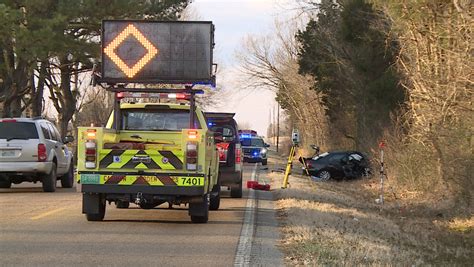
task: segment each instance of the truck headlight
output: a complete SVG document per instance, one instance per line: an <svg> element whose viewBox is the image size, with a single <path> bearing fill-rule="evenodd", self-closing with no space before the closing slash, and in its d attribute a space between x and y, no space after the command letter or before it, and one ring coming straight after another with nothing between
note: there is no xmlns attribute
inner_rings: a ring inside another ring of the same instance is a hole
<svg viewBox="0 0 474 267"><path fill-rule="evenodd" d="M260 152L262 155L267 153L267 149L266 148L262 148Z"/></svg>

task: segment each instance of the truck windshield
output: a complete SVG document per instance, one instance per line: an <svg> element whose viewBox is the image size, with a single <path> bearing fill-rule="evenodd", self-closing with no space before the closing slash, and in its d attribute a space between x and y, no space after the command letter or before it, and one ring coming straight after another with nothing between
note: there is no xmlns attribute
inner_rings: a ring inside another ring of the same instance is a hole
<svg viewBox="0 0 474 267"><path fill-rule="evenodd" d="M189 128L190 119L189 110L167 109L160 110L158 109L149 110L137 109L127 109L122 111L122 130L133 130L156 131L179 131ZM200 128L198 124L196 128Z"/></svg>
<svg viewBox="0 0 474 267"><path fill-rule="evenodd" d="M258 138L243 138L245 139L241 139L241 145L244 146L264 147L264 143L262 139Z"/></svg>

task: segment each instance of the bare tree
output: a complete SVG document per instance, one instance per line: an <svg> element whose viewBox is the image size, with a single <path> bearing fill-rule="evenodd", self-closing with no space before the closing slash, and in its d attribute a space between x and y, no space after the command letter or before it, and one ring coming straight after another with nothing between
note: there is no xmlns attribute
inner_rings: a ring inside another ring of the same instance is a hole
<svg viewBox="0 0 474 267"><path fill-rule="evenodd" d="M244 75L241 83L245 85L247 89L271 90L276 93L278 102L287 113L293 126L299 129L305 144L316 143L323 147L326 146L327 137L326 118L321 99L322 95L311 89L312 85L312 79L307 76L303 76L298 73L298 63L297 58L298 44L295 38L296 31L300 28L297 21L293 21L285 23L275 22L275 33L265 36L249 36L243 41L242 50L237 53L240 63L241 71Z"/></svg>
<svg viewBox="0 0 474 267"><path fill-rule="evenodd" d="M404 85L410 94L407 104L408 110L404 117L404 123L408 130L408 138L406 143L420 147L423 151L423 164L431 164L436 167L435 177L429 177L432 186L434 181L439 181L456 196L472 201L474 198L472 194L474 186L472 179L473 161L474 112L473 101L474 70L473 49L473 39L474 21L472 17L474 6L469 4L465 1L420 1L416 3L407 0L382 2L381 6L393 21L395 32L399 38L402 50L399 59L399 68L405 75ZM416 177L421 180L426 177Z"/></svg>

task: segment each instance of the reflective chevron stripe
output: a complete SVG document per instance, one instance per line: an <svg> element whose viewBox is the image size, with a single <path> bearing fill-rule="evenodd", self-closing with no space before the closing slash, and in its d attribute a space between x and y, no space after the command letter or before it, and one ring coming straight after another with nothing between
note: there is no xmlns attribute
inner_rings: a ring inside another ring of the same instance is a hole
<svg viewBox="0 0 474 267"><path fill-rule="evenodd" d="M175 151L163 150L130 150L108 149L103 149L100 154L99 169L136 169L145 170L152 169L175 170L179 170L183 169L183 161L184 153L180 150Z"/></svg>
<svg viewBox="0 0 474 267"><path fill-rule="evenodd" d="M192 177L170 176L164 175L162 176L158 175L154 176L150 175L121 175L116 174L112 175L100 175L100 184L113 185L113 184L124 185L140 185L163 186L204 186L204 177Z"/></svg>

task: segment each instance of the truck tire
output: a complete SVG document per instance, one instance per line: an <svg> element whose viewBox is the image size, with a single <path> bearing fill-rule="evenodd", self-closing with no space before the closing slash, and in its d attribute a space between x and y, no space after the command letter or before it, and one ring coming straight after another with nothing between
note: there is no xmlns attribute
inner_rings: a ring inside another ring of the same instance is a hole
<svg viewBox="0 0 474 267"><path fill-rule="evenodd" d="M42 181L43 192L54 192L56 191L57 175L56 165L53 161L52 166L52 168L49 174L43 176Z"/></svg>
<svg viewBox="0 0 474 267"><path fill-rule="evenodd" d="M267 165L267 159L263 159L262 162L263 167L264 166Z"/></svg>
<svg viewBox="0 0 474 267"><path fill-rule="evenodd" d="M130 204L130 202L126 201L118 200L116 201L115 202L116 208L121 209L125 209L129 208Z"/></svg>
<svg viewBox="0 0 474 267"><path fill-rule="evenodd" d="M220 193L221 189L220 182L213 187L213 188L212 192L211 192L209 208L211 210L218 210L220 205Z"/></svg>
<svg viewBox="0 0 474 267"><path fill-rule="evenodd" d="M231 186L230 194L232 198L242 198L242 181L239 181L241 182L237 185L235 185Z"/></svg>
<svg viewBox="0 0 474 267"><path fill-rule="evenodd" d="M105 216L106 204L105 198L103 195L99 194L92 195L88 194L83 194L83 207L86 211L85 213L87 221L101 221L103 220ZM97 212L92 212L94 210Z"/></svg>
<svg viewBox="0 0 474 267"><path fill-rule="evenodd" d="M11 182L8 180L0 180L0 188L11 188Z"/></svg>
<svg viewBox="0 0 474 267"><path fill-rule="evenodd" d="M203 201L202 202L194 203L190 203L189 206L189 213L191 217L191 221L194 223L206 223L208 222L209 212L209 196L207 193L207 195L203 197Z"/></svg>
<svg viewBox="0 0 474 267"><path fill-rule="evenodd" d="M72 188L74 184L74 173L73 164L71 161L68 171L60 178L61 180L61 184L62 188Z"/></svg>

